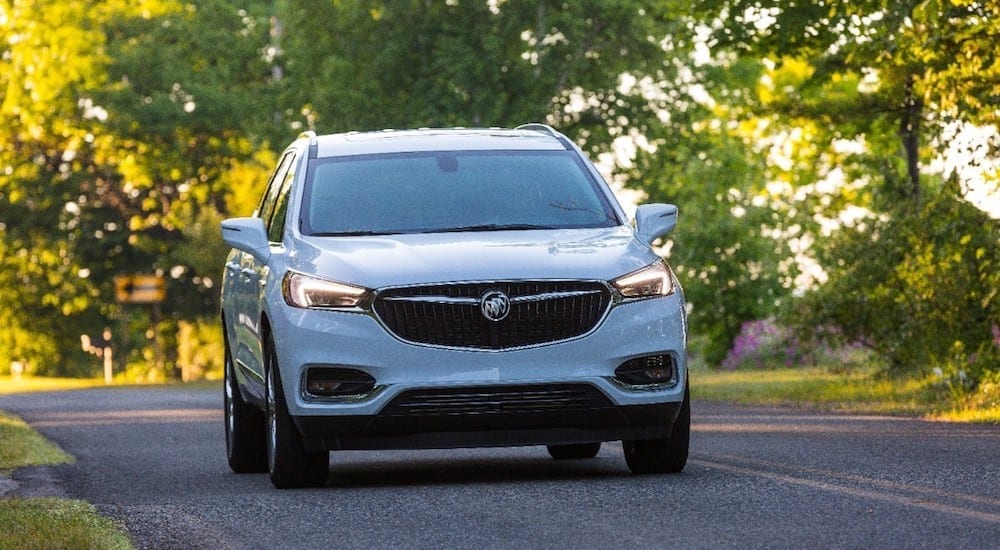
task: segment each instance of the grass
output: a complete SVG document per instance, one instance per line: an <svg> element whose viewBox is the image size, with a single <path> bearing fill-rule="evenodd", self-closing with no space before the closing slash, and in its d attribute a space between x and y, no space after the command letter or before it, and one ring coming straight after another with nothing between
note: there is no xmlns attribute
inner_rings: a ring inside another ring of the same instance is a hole
<svg viewBox="0 0 1000 550"><path fill-rule="evenodd" d="M60 464L72 462L74 459L32 429L19 418L0 412L0 440L4 443L0 448L0 472L8 472L14 469L27 466Z"/></svg>
<svg viewBox="0 0 1000 550"><path fill-rule="evenodd" d="M95 548L108 549L131 549L132 545L128 538L108 519L99 515L93 506L85 501L55 498L0 498L0 548L34 548L57 549ZM73 458L29 427L22 419L0 412L0 473L7 473L20 467L72 463ZM55 383L62 388L68 387L65 383ZM52 388L44 383L36 386Z"/></svg>
<svg viewBox="0 0 1000 550"><path fill-rule="evenodd" d="M24 376L18 377L0 376L0 394L6 394L45 391L77 389L104 386L103 379L91 378L59 378Z"/></svg>
<svg viewBox="0 0 1000 550"><path fill-rule="evenodd" d="M816 367L765 370L753 369L726 371L694 366L691 371L692 393L696 399L737 403L751 405L790 406L817 410L863 414L881 414L965 422L1000 423L1000 405L974 403L970 398L958 403L944 392L934 390L927 381L915 379L892 379L869 372L839 373Z"/></svg>
<svg viewBox="0 0 1000 550"><path fill-rule="evenodd" d="M133 549L131 542L110 520L99 515L91 504L83 501L53 498L33 498L29 499L12 498L0 500L0 525L5 526L0 531L0 548L80 549L85 548L116 549Z"/></svg>
<svg viewBox="0 0 1000 550"><path fill-rule="evenodd" d="M68 390L102 387L146 387L179 384L183 384L185 388L221 388L221 380L203 380L191 382L170 381L154 383L137 383L116 379L110 386L104 384L103 379L95 378L65 378L24 376L16 378L0 375L0 395L6 394Z"/></svg>
<svg viewBox="0 0 1000 550"><path fill-rule="evenodd" d="M955 410L929 415L930 419L955 422L978 423L1000 424L1000 406L995 406L985 409L976 409L960 408Z"/></svg>

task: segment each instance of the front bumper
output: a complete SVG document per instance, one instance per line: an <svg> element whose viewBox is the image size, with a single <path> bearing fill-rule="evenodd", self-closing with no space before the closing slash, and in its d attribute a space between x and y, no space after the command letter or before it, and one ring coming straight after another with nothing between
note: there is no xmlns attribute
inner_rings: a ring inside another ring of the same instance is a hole
<svg viewBox="0 0 1000 550"><path fill-rule="evenodd" d="M420 448L521 445L588 442L666 437L679 409L686 383L686 324L680 293L669 296L614 305L597 328L583 337L556 343L506 351L460 350L406 343L394 337L372 316L361 313L307 310L284 307L271 313L276 352L288 409L310 448L345 449ZM543 395L532 402L552 405L542 408L492 401L489 397L467 409L412 412L399 406L417 392L457 392L463 395L488 395L491 390L541 392L569 388L578 388L590 396L583 402L564 407ZM312 365L362 370L376 379L376 389L363 396L344 398L313 398L303 391L303 375ZM672 355L677 372L671 383L652 386L629 386L616 379L613 371L627 360L654 354Z"/></svg>
<svg viewBox="0 0 1000 550"><path fill-rule="evenodd" d="M375 416L295 416L296 424L303 436L306 449L312 450L430 449L435 448L515 446L532 445L585 443L619 440L636 440L668 438L679 411L681 403L666 403L652 405L608 406L585 410L518 412L486 412L475 414L453 415L444 414L412 415L385 411Z"/></svg>

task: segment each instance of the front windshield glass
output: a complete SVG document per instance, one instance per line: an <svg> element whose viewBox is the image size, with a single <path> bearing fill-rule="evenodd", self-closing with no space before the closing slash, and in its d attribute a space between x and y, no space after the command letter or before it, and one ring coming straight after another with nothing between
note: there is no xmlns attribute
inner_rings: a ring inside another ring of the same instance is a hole
<svg viewBox="0 0 1000 550"><path fill-rule="evenodd" d="M621 225L599 185L572 151L463 151L340 157L321 159L311 163L304 192L301 225L302 233L309 235L356 235L469 231L548 229L602 227Z"/></svg>

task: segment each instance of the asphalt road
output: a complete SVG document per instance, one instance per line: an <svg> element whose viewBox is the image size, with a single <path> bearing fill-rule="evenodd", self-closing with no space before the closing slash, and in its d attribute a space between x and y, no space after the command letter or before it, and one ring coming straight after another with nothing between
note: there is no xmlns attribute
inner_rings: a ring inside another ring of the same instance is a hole
<svg viewBox="0 0 1000 550"><path fill-rule="evenodd" d="M693 403L692 457L682 475L634 476L627 471L620 444L606 444L596 459L572 462L551 461L543 447L409 452L344 452L331 454L331 475L325 488L282 492L272 488L265 475L234 475L225 464L220 391L170 388L111 389L0 396L0 409L16 413L77 458L76 464L14 472L22 494L54 491L95 503L101 512L118 520L140 548L519 548L1000 548L1000 428L874 417L827 415Z"/></svg>

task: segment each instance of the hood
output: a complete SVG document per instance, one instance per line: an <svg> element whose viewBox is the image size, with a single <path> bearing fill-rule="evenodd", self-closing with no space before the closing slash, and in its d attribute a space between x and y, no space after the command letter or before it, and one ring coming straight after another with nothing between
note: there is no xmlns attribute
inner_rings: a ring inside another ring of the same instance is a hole
<svg viewBox="0 0 1000 550"><path fill-rule="evenodd" d="M620 226L611 228L448 233L352 237L302 237L295 249L289 251L289 268L320 277L376 289L385 287L447 282L523 279L579 279L607 281L652 263L657 257L648 246L634 238L632 228Z"/></svg>

